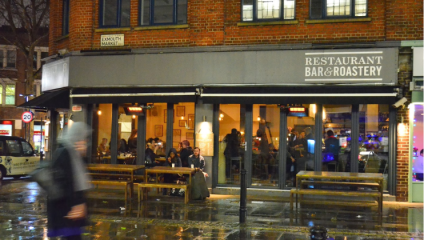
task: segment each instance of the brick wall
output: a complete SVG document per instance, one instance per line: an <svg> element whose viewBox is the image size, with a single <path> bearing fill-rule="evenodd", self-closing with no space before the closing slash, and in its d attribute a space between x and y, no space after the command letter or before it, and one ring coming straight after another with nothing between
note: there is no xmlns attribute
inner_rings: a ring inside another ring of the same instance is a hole
<svg viewBox="0 0 424 240"><path fill-rule="evenodd" d="M409 162L409 111L407 107L404 108L400 108L397 113L398 130L397 145L397 157L396 161L397 165L397 174L396 179L397 183L396 194L396 201L408 201L408 184ZM399 66L398 83L404 95L408 100L408 104L411 100L411 93L409 90L409 84L412 79L412 52L411 48L401 48L399 52Z"/></svg>
<svg viewBox="0 0 424 240"><path fill-rule="evenodd" d="M103 32L95 32L99 25L99 0L93 1L76 0L70 2L71 14L69 38L58 40L61 36L62 30L62 1L56 1L51 4L50 52L55 54L59 49L66 48L72 50L100 49L100 38L101 34L125 33L125 48L179 47L196 46L229 45L266 44L306 43L330 43L367 42L391 40L415 40L423 38L422 22L423 18L423 3L415 0L404 1L398 0L391 1L369 0L368 14L372 21L368 22L320 23L305 23L309 18L309 0L296 0L296 19L298 23L287 25L237 26L241 19L240 10L240 0L188 0L188 15L187 19L189 27L184 29L136 30L138 23L138 0L131 0L131 27L129 31Z"/></svg>

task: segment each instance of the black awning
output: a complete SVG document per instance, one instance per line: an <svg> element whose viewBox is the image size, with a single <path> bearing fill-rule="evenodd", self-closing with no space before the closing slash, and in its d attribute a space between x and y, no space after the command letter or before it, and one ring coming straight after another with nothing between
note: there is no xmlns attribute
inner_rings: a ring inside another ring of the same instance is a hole
<svg viewBox="0 0 424 240"><path fill-rule="evenodd" d="M127 103L139 103L162 102L176 103L181 102L195 102L197 97L196 88L188 87L175 87L171 88L81 88L73 89L71 96L73 103L80 104L89 104L112 103L120 104Z"/></svg>
<svg viewBox="0 0 424 240"><path fill-rule="evenodd" d="M48 92L45 92L41 95L25 103L18 106L17 107L21 108L42 109L66 108L69 108L69 89L66 88Z"/></svg>
<svg viewBox="0 0 424 240"><path fill-rule="evenodd" d="M317 87L312 86L308 87L262 87L216 88L210 87L204 88L200 98L204 103L241 104L305 104L309 103L326 104L390 104L396 102L396 98L397 94L393 87L387 87L363 86L359 87L355 86L323 86Z"/></svg>

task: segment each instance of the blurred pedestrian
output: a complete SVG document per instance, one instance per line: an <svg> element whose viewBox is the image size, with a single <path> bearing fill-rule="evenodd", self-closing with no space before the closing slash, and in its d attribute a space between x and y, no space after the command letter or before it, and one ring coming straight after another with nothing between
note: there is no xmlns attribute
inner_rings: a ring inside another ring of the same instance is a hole
<svg viewBox="0 0 424 240"><path fill-rule="evenodd" d="M54 200L47 198L48 233L48 237L60 237L67 240L79 240L83 232L83 228L86 224L87 214L87 208L85 195L85 191L91 188L90 179L83 159L87 150L87 139L90 133L90 129L85 123L79 122L74 122L58 141L59 145L57 150L53 154L52 166L53 172L53 178L56 183L60 185L63 190L64 194L62 198Z"/></svg>

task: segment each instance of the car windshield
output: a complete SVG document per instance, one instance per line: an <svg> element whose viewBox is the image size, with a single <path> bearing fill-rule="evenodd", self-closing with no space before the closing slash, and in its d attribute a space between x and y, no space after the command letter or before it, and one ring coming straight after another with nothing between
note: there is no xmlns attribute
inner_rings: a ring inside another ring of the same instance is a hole
<svg viewBox="0 0 424 240"><path fill-rule="evenodd" d="M35 154L33 152L33 150L31 146L28 142L22 141L21 142L22 146L24 154L24 155L29 156L27 155L31 155Z"/></svg>

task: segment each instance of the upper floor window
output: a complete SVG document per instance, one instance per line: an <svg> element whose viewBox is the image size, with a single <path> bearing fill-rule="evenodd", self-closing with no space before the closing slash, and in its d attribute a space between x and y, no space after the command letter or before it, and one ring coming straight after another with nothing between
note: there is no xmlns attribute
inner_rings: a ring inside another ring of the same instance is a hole
<svg viewBox="0 0 424 240"><path fill-rule="evenodd" d="M7 47L5 48L0 48L0 68L11 68L15 69L16 67L16 50L12 48L7 48Z"/></svg>
<svg viewBox="0 0 424 240"><path fill-rule="evenodd" d="M63 0L63 6L62 23L62 35L65 36L69 34L69 27L70 11L69 4L70 0Z"/></svg>
<svg viewBox="0 0 424 240"><path fill-rule="evenodd" d="M242 21L255 21L278 20L289 20L295 18L295 0L242 0Z"/></svg>
<svg viewBox="0 0 424 240"><path fill-rule="evenodd" d="M126 27L130 26L130 0L100 0L100 27Z"/></svg>
<svg viewBox="0 0 424 240"><path fill-rule="evenodd" d="M14 105L15 103L15 85L13 84L0 84L0 105Z"/></svg>
<svg viewBox="0 0 424 240"><path fill-rule="evenodd" d="M154 25L177 24L187 24L187 0L140 0L140 10L139 19L140 25Z"/></svg>
<svg viewBox="0 0 424 240"><path fill-rule="evenodd" d="M7 50L7 62L6 67L11 68L16 68L16 50Z"/></svg>
<svg viewBox="0 0 424 240"><path fill-rule="evenodd" d="M340 17L344 18L349 17L347 18L358 17L363 17L367 16L367 0L311 0L310 9L310 19L335 18L340 18Z"/></svg>

